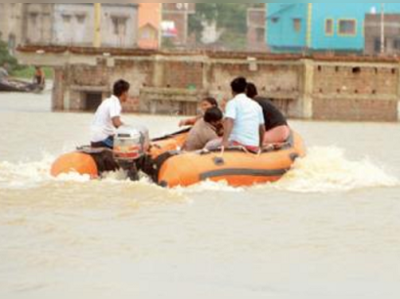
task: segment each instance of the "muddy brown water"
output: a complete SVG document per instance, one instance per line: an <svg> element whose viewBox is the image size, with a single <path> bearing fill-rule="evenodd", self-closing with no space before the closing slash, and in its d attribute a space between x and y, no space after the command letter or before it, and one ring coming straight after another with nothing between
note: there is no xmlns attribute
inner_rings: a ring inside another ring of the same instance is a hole
<svg viewBox="0 0 400 299"><path fill-rule="evenodd" d="M32 95L0 93L0 298L247 298L387 298L400 298L400 125L377 123L335 123L291 121L292 126L305 138L308 148L308 156L298 162L282 181L277 184L235 189L225 185L207 182L190 188L167 190L153 185L144 179L137 183L125 181L122 174L112 174L102 181L90 181L85 176L69 175L55 180L49 176L50 165L57 156L87 142L92 114L50 113L50 94ZM125 115L127 123L147 124L153 137L174 131L178 122L177 117Z"/></svg>

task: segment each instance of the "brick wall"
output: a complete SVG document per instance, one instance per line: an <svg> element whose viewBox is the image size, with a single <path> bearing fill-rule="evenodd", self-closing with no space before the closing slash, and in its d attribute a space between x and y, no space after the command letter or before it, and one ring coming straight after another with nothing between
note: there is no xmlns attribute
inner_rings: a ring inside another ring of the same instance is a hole
<svg viewBox="0 0 400 299"><path fill-rule="evenodd" d="M399 70L397 65L351 64L316 64L314 69L313 108L313 115L314 119L333 120L370 121L397 121L397 115L396 109L399 96Z"/></svg>
<svg viewBox="0 0 400 299"><path fill-rule="evenodd" d="M400 83L400 60L395 57L380 57L326 56L316 55L304 57L297 55L275 55L255 53L195 52L184 53L168 52L109 51L109 55L104 55L105 50L83 49L71 49L67 55L59 49L47 49L45 54L37 55L37 49L27 47L21 59L36 64L56 67L53 95L53 110L83 110L86 93L100 93L104 97L110 94L113 83L121 77L131 83L130 100L124 106L126 112L192 114L195 110L196 102L206 95L214 96L221 101L231 98L230 83L236 76L244 76L258 86L260 95L271 98L288 116L294 118L328 120L396 121L399 117Z"/></svg>
<svg viewBox="0 0 400 299"><path fill-rule="evenodd" d="M375 100L366 99L362 100L352 99L336 99L338 100L320 99L316 98L313 103L314 119L319 120L333 120L356 121L397 121L397 102L388 100Z"/></svg>
<svg viewBox="0 0 400 299"><path fill-rule="evenodd" d="M183 88L183 89L190 88L202 88L203 84L203 70L204 64L200 62L194 62L189 60L187 61L167 61L163 62L164 76L163 85L164 87Z"/></svg>

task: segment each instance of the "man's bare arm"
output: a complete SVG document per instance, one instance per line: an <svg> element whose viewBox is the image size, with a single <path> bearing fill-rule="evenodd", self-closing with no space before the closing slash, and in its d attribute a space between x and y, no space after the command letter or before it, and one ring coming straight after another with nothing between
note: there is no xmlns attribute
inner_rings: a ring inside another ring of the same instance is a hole
<svg viewBox="0 0 400 299"><path fill-rule="evenodd" d="M263 147L264 136L266 132L265 125L260 125L259 129L260 139L260 147Z"/></svg>
<svg viewBox="0 0 400 299"><path fill-rule="evenodd" d="M115 128L118 128L124 125L119 116L112 118L112 121Z"/></svg>
<svg viewBox="0 0 400 299"><path fill-rule="evenodd" d="M227 147L229 146L229 138L232 132L234 125L234 120L230 118L226 118L224 122L224 134L222 144L222 146Z"/></svg>

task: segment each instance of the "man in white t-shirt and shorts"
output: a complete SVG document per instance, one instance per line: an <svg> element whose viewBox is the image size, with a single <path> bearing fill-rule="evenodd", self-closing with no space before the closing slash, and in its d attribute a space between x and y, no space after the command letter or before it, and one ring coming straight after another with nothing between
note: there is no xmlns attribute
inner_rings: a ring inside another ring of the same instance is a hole
<svg viewBox="0 0 400 299"><path fill-rule="evenodd" d="M101 105L97 109L91 129L91 146L97 148L108 148L112 149L114 144L114 137L116 130L123 125L121 118L122 107L121 104L127 101L129 97L130 84L123 80L119 80L114 84L113 91L113 95L109 98L103 101Z"/></svg>

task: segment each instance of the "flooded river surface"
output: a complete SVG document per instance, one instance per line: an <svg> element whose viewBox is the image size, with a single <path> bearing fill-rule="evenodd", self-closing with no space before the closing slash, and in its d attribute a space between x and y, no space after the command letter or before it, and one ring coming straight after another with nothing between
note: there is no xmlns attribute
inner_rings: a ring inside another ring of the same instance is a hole
<svg viewBox="0 0 400 299"><path fill-rule="evenodd" d="M308 157L298 161L293 170L277 184L235 189L222 184L205 183L186 189L165 190L144 180L135 183L122 180L119 174L111 175L102 181L90 181L85 177L70 175L55 180L49 176L50 165L57 156L87 142L92 114L50 113L50 94L38 95L0 94L0 298L58 299L71 298L275 298L279 299L340 298L400 298L400 124L334 123L292 121L292 125L304 138L308 147ZM176 117L125 115L125 121L131 124L140 123L148 126L153 137L174 131L178 122Z"/></svg>

